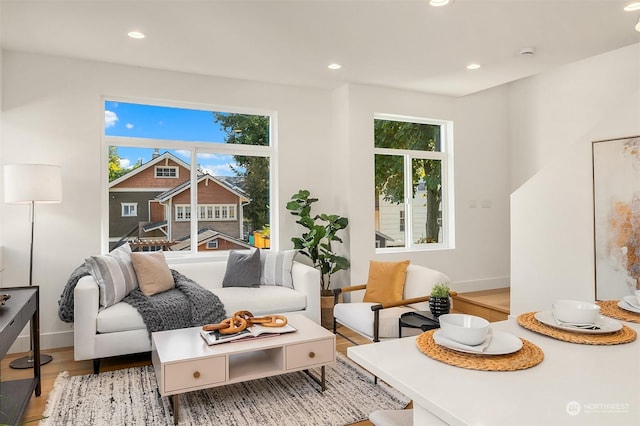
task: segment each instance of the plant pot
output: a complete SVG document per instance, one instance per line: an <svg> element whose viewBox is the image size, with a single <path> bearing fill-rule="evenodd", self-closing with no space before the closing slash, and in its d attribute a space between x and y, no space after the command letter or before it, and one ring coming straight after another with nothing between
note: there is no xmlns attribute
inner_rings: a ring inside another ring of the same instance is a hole
<svg viewBox="0 0 640 426"><path fill-rule="evenodd" d="M321 325L328 330L333 331L333 324L334 318L333 314L334 304L334 295L333 294L329 295L321 295ZM343 300L342 299L342 295L339 295L339 301Z"/></svg>
<svg viewBox="0 0 640 426"><path fill-rule="evenodd" d="M448 314L450 310L450 301L449 297L430 297L429 304L430 310L433 315L437 317L444 314Z"/></svg>

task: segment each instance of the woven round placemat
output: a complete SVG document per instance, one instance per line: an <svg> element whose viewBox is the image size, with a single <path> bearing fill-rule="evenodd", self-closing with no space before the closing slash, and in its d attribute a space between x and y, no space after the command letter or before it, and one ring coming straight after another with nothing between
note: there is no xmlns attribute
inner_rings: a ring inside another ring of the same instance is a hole
<svg viewBox="0 0 640 426"><path fill-rule="evenodd" d="M625 325L623 325L622 329L616 332L604 334L596 334L576 333L555 328L542 323L534 318L535 312L523 313L517 317L517 322L523 327L535 332L563 341L580 344L601 345L612 345L628 343L634 341L638 334L632 329Z"/></svg>
<svg viewBox="0 0 640 426"><path fill-rule="evenodd" d="M542 362L544 355L541 349L529 341L522 339L523 347L518 351L514 353L502 355L493 355L471 354L461 352L450 349L437 344L433 339L433 335L438 329L427 331L419 335L416 339L417 346L420 351L431 358L450 365L468 369L488 371L513 371L526 369L534 366Z"/></svg>
<svg viewBox="0 0 640 426"><path fill-rule="evenodd" d="M640 314L625 310L619 307L618 304L619 301L615 300L609 300L605 301L600 301L596 302L601 308L600 313L605 316L629 322L640 323Z"/></svg>

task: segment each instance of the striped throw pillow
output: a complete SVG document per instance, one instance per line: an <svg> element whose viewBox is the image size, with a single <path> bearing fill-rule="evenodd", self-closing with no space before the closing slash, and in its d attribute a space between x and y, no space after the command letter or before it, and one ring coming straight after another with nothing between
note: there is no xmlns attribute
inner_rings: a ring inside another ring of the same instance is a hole
<svg viewBox="0 0 640 426"><path fill-rule="evenodd" d="M292 268L294 258L296 254L296 250L278 251L272 252L268 250L260 250L261 262L261 276L260 285L273 285L287 287L293 289Z"/></svg>
<svg viewBox="0 0 640 426"><path fill-rule="evenodd" d="M103 308L111 306L119 302L138 286L137 276L131 260L131 252L129 244L125 244L104 255L96 256L92 256L86 259L85 262L91 274L98 284L100 305Z"/></svg>

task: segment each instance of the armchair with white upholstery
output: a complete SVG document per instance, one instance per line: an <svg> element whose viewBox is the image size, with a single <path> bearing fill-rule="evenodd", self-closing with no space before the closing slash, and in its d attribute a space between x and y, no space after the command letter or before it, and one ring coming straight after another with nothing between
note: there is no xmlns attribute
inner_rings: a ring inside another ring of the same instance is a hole
<svg viewBox="0 0 640 426"><path fill-rule="evenodd" d="M370 301L364 302L367 284L352 286L334 290L335 303L333 333L343 335L337 331L337 325L340 324L367 338L377 342L381 339L390 338L397 338L399 334L399 319L402 314L413 311L428 311L430 295L433 286L438 283L450 283L449 277L444 273L422 266L409 264L404 275L404 285L400 287L401 295L394 300L378 302ZM340 302L338 297L347 294L351 297L348 302ZM372 281L372 270L374 261L370 267L369 282ZM452 297L455 292L451 292Z"/></svg>

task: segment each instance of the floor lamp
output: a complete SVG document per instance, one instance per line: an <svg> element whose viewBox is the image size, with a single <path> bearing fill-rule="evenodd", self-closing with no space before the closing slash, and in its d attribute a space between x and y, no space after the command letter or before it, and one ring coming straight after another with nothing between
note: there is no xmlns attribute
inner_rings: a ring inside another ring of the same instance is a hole
<svg viewBox="0 0 640 426"><path fill-rule="evenodd" d="M34 239L35 205L46 203L61 203L62 196L61 170L59 166L38 164L16 164L4 166L4 195L6 204L30 204L31 231L29 273L29 286L33 286L33 255ZM33 349L31 345L29 356L19 358L10 363L10 368L22 369L33 368ZM41 355L41 364L46 364L52 360L51 355Z"/></svg>

